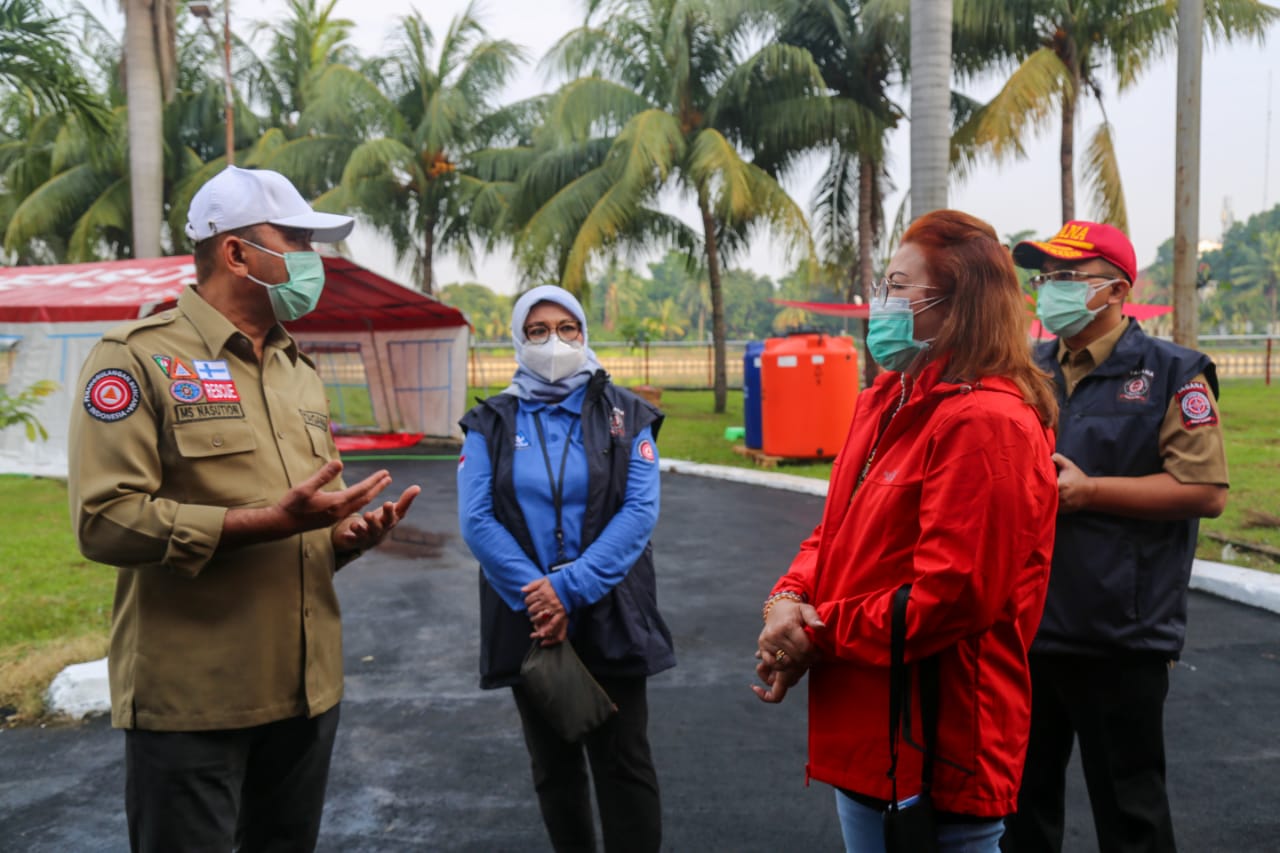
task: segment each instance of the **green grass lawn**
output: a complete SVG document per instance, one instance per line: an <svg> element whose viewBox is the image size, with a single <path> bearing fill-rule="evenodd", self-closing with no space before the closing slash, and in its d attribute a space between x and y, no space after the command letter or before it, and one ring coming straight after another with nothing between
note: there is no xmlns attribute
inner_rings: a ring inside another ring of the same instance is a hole
<svg viewBox="0 0 1280 853"><path fill-rule="evenodd" d="M58 480L0 475L0 512L6 520L6 534L0 538L0 671L0 723L8 716L28 717L40 712L42 687L65 665L104 655L116 571L87 561L78 553L70 528L65 484Z"/></svg>

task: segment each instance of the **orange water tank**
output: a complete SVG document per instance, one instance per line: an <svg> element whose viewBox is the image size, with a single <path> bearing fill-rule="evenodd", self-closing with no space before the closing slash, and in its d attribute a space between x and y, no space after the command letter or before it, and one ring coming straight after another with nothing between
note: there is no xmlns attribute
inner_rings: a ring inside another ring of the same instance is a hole
<svg viewBox="0 0 1280 853"><path fill-rule="evenodd" d="M855 343L849 338L814 333L767 339L761 361L762 450L766 455L795 458L831 458L837 454L847 435L859 386L859 376Z"/></svg>

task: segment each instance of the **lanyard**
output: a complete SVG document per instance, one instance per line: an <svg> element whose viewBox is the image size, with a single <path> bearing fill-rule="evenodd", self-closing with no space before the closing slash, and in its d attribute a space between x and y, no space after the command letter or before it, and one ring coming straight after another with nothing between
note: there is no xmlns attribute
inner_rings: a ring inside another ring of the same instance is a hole
<svg viewBox="0 0 1280 853"><path fill-rule="evenodd" d="M564 450L562 454L558 481L554 476L541 417L536 412L533 418L538 435L540 446L546 467L556 516L555 536L557 545L557 553L556 564L564 562L566 558L564 546L564 534L562 522L563 491L565 468L570 449L572 428L566 433Z"/></svg>

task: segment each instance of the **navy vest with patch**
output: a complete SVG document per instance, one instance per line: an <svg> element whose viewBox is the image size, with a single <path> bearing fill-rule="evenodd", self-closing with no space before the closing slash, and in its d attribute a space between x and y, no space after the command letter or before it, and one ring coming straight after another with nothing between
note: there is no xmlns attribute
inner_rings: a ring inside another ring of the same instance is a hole
<svg viewBox="0 0 1280 853"><path fill-rule="evenodd" d="M652 548L648 543L641 556L622 579L603 599L575 612L570 640L587 668L598 676L648 676L675 665L672 637L658 610ZM588 497L582 532L582 550L597 538L625 500L631 452L636 435L647 425L657 439L663 415L640 398L611 384L602 369L590 379L582 407L582 432L588 467ZM539 561L513 486L515 421L520 401L512 395L500 394L478 403L459 423L467 431L476 430L485 436L492 466L494 515L536 565ZM518 684L520 665L531 644L532 625L524 611L512 611L492 588L481 570L479 578L481 615L481 687L487 689ZM620 432L613 421L615 409L623 413Z"/></svg>
<svg viewBox="0 0 1280 853"><path fill-rule="evenodd" d="M1154 521L1092 512L1059 515L1049 590L1044 614L1033 648L1033 652L1100 654L1135 651L1177 657L1184 643L1188 584L1197 541L1198 520ZM1158 437L1167 410L1180 389L1198 374L1204 374L1216 399L1218 392L1215 366L1204 354L1147 336L1132 320L1109 357L1080 381L1069 400L1065 394L1066 383L1057 356L1058 341L1043 342L1036 349L1036 361L1053 375L1060 409L1057 449L1090 476L1138 477L1164 471Z"/></svg>

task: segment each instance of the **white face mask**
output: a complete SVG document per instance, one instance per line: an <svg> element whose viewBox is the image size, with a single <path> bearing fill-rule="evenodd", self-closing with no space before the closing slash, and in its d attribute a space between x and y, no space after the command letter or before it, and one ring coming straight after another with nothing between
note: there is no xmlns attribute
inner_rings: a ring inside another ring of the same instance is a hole
<svg viewBox="0 0 1280 853"><path fill-rule="evenodd" d="M570 343L562 342L556 334L552 334L546 341L540 344L523 343L521 350L521 363L528 369L549 382L555 383L579 371L586 364L586 352L581 340Z"/></svg>

